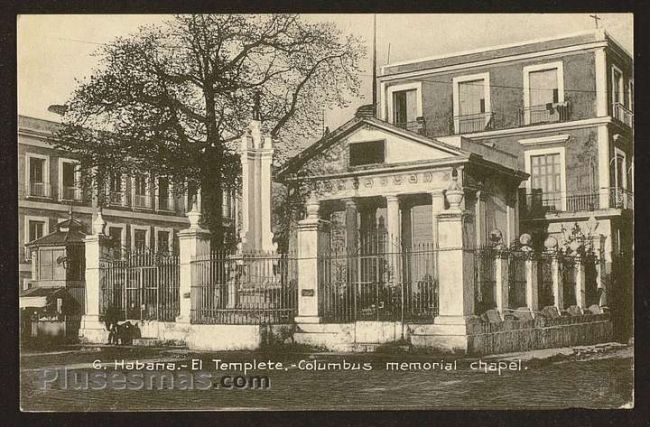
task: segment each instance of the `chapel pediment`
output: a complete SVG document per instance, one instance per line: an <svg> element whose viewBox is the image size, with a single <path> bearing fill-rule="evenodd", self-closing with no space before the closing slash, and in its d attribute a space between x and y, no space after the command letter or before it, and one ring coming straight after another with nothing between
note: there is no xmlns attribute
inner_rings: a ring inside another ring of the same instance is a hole
<svg viewBox="0 0 650 427"><path fill-rule="evenodd" d="M290 160L280 172L280 176L292 175L311 176L334 175L362 170L381 169L407 164L468 157L470 153L458 147L452 146L397 127L374 118L363 117L353 119L308 148L299 155Z"/></svg>

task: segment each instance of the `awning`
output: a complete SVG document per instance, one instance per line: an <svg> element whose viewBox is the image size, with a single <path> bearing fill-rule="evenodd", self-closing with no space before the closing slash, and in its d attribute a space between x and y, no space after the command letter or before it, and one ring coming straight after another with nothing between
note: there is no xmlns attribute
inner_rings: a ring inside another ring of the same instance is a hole
<svg viewBox="0 0 650 427"><path fill-rule="evenodd" d="M43 296L38 297L19 297L19 308L39 308L46 307L47 303L47 297Z"/></svg>
<svg viewBox="0 0 650 427"><path fill-rule="evenodd" d="M49 298L56 295L57 293L64 292L66 288L60 287L53 287L49 288L37 287L22 292L19 298L19 308L39 308L46 307L48 299Z"/></svg>

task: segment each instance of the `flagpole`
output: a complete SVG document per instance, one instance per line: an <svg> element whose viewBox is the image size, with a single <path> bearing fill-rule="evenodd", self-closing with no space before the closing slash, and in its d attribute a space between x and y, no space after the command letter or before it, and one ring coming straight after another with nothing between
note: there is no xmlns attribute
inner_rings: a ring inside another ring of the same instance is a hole
<svg viewBox="0 0 650 427"><path fill-rule="evenodd" d="M377 91L376 78L377 80L376 69L377 69L376 64L377 49L376 44L376 14L373 14L373 56L372 87L372 92L373 108L373 112L377 107Z"/></svg>

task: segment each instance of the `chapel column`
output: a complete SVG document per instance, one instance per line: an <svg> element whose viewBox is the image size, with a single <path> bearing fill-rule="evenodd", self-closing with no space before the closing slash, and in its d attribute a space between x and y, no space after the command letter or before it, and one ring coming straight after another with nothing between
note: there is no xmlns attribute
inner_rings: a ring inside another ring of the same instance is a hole
<svg viewBox="0 0 650 427"><path fill-rule="evenodd" d="M387 249L388 259L392 282L397 284L401 283L401 251L402 247L401 242L401 229L400 206L399 197L394 195L386 196L387 208L386 228L387 230Z"/></svg>

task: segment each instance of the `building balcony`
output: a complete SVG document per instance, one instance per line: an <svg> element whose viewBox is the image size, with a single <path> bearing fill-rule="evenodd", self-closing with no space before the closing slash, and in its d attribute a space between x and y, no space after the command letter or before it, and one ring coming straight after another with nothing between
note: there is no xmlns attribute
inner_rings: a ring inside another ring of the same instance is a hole
<svg viewBox="0 0 650 427"><path fill-rule="evenodd" d="M609 193L609 201L610 207L614 208L623 209L634 209L634 197L633 193L623 188L617 187L613 187L608 189Z"/></svg>
<svg viewBox="0 0 650 427"><path fill-rule="evenodd" d="M601 209L606 208L606 206L601 206L601 193L597 192L564 194L560 192L550 193L542 193L541 191L520 195L519 202L520 214L522 218L543 218L548 214L568 213L591 212ZM624 209L633 209L633 193L621 188L610 188L608 189L603 189L605 195L609 194L609 208Z"/></svg>
<svg viewBox="0 0 650 427"><path fill-rule="evenodd" d="M567 101L560 103L550 103L542 105L538 105L525 108L519 110L519 126L537 125L540 124L565 122L571 120L571 104Z"/></svg>
<svg viewBox="0 0 650 427"><path fill-rule="evenodd" d="M468 134L491 131L566 122L574 120L571 103L566 101L561 103L554 103L517 109L510 112L503 112L495 111L457 116L443 115L433 120L433 122L427 122L422 116L415 121L393 123L399 127L432 138L454 135Z"/></svg>
<svg viewBox="0 0 650 427"><path fill-rule="evenodd" d="M75 186L63 186L60 190L59 200L64 201L82 201L82 196L81 189Z"/></svg>
<svg viewBox="0 0 650 427"><path fill-rule="evenodd" d="M172 198L167 196L158 196L158 203L157 210L162 211L166 211L173 212L174 210L174 206L172 203Z"/></svg>
<svg viewBox="0 0 650 427"><path fill-rule="evenodd" d="M614 103L612 111L613 118L632 128L634 124L634 113L630 110L620 103Z"/></svg>
<svg viewBox="0 0 650 427"><path fill-rule="evenodd" d="M110 191L108 195L107 202L109 206L124 206L125 204L126 199L126 195L124 192L118 191Z"/></svg>
<svg viewBox="0 0 650 427"><path fill-rule="evenodd" d="M26 187L26 196L34 198L51 198L51 185L47 183L41 182L29 182Z"/></svg>
<svg viewBox="0 0 650 427"><path fill-rule="evenodd" d="M491 112L485 112L483 113L479 113L466 115L454 116L451 124L450 125L450 129L453 134L461 134L481 132L492 129L494 123L493 122L494 114Z"/></svg>
<svg viewBox="0 0 650 427"><path fill-rule="evenodd" d="M149 196L147 195L138 194L134 194L132 198L133 207L137 208L146 209L150 209L151 207L151 201Z"/></svg>
<svg viewBox="0 0 650 427"><path fill-rule="evenodd" d="M417 133L422 135L426 135L426 127L424 117L420 117L415 120L417 121L404 122L400 122L394 123L396 126L409 131Z"/></svg>

